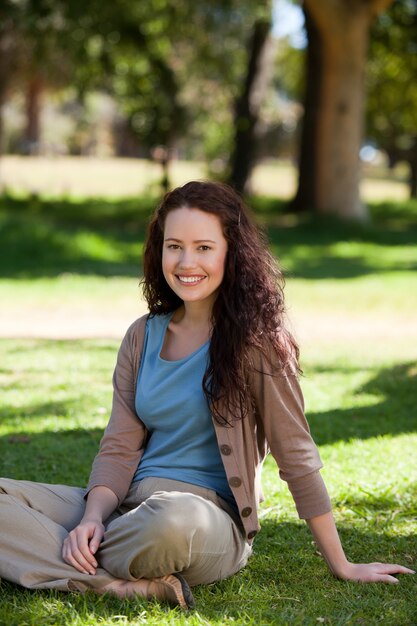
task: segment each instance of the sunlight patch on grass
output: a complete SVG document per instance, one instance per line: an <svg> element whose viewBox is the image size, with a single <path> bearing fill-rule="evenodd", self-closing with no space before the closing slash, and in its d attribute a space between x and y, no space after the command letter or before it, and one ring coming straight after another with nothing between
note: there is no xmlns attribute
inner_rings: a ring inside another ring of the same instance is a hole
<svg viewBox="0 0 417 626"><path fill-rule="evenodd" d="M416 269L417 261L417 246L411 244L395 247L373 243L367 243L360 241L340 241L328 246L327 250L332 256L343 259L364 259L366 263L373 268L377 268L381 270L402 271L409 269Z"/></svg>
<svg viewBox="0 0 417 626"><path fill-rule="evenodd" d="M122 246L116 242L92 232L84 231L78 231L67 244L71 249L73 256L87 257L94 259L104 260L117 263L123 261L129 248L137 249L137 245Z"/></svg>

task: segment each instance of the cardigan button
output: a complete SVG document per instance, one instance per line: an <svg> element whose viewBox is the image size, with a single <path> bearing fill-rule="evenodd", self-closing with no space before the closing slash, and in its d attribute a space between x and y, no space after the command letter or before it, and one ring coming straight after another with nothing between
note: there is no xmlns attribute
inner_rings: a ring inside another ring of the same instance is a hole
<svg viewBox="0 0 417 626"><path fill-rule="evenodd" d="M232 450L230 446L226 444L224 444L220 446L220 450L223 455L230 455Z"/></svg>
<svg viewBox="0 0 417 626"><path fill-rule="evenodd" d="M241 512L241 516L244 517L248 517L250 516L252 512L252 508L250 507L245 507Z"/></svg>
<svg viewBox="0 0 417 626"><path fill-rule="evenodd" d="M235 476L233 477L231 477L229 481L229 485L232 487L240 487L242 483L242 481L239 477Z"/></svg>
<svg viewBox="0 0 417 626"><path fill-rule="evenodd" d="M256 536L257 532L258 531L252 530L254 531L250 531L247 535L248 540L249 539L253 539Z"/></svg>

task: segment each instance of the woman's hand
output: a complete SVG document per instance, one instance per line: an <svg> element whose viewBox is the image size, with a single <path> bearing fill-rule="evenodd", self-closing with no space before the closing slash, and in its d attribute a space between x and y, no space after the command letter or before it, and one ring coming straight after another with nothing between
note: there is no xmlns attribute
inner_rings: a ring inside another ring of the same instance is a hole
<svg viewBox="0 0 417 626"><path fill-rule="evenodd" d="M349 562L344 553L331 512L315 517L307 521L314 536L317 545L321 553L333 574L340 579L364 582L372 582L399 583L398 579L393 575L398 574L415 574L413 570L397 564L372 563L368 564L357 564Z"/></svg>
<svg viewBox="0 0 417 626"><path fill-rule="evenodd" d="M368 583L379 582L391 584L396 584L400 582L393 574L414 574L414 571L406 567L396 564L373 563L365 564L357 564L348 562L346 568L337 576L342 579Z"/></svg>
<svg viewBox="0 0 417 626"><path fill-rule="evenodd" d="M64 561L83 573L94 575L98 566L95 555L103 538L105 530L102 520L106 520L116 507L118 502L117 497L112 490L104 486L95 486L88 495L85 512L81 522L72 530L64 541L63 545L62 554Z"/></svg>
<svg viewBox="0 0 417 626"><path fill-rule="evenodd" d="M98 564L94 556L97 551L104 534L104 526L100 521L96 520L83 519L78 526L75 527L64 541L63 545L62 556L65 562L71 565L79 571L86 574L95 575Z"/></svg>

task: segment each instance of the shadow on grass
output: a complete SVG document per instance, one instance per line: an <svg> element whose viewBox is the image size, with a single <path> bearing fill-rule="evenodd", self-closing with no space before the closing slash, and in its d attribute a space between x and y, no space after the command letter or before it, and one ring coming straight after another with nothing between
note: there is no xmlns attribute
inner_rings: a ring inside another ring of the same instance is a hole
<svg viewBox="0 0 417 626"><path fill-rule="evenodd" d="M341 441L347 441L389 435L417 432L417 365L413 361L380 370L377 376L361 387L357 389L357 393L373 394L383 399L375 405L319 412L309 412L308 417L314 439L319 446ZM17 429L16 435L23 437L24 444L14 448L13 457L17 463L20 455L34 457L39 453L47 453L50 460L61 455L71 458L81 437L98 445L100 430L89 431L88 422L85 429L70 431L59 429L65 427L65 420L69 415L72 419L79 409L81 416L97 408L97 401L90 407L88 391L83 389L83 396L77 395L65 400L54 400L36 403L30 402L25 405L3 405L0 409L1 422ZM48 418L49 424L55 420L57 432L45 430L41 433L25 432L24 419L39 419ZM0 459L10 458L13 449L7 436L0 440ZM15 390L21 388L22 394L27 384L28 369L24 370L24 379L11 381L10 386ZM81 344L84 351L89 341L73 342L51 342L59 349L69 343L74 349ZM52 344L46 340L35 340L32 346L33 350ZM114 349L112 343L101 346L103 350ZM78 458L77 464L86 463L86 459ZM326 368L321 368L320 372L327 372ZM68 454L64 449L68 445Z"/></svg>
<svg viewBox="0 0 417 626"><path fill-rule="evenodd" d="M407 254L403 259L403 250L413 250L417 239L417 225L406 223L394 230L387 228L382 223L371 227L354 224L347 224L332 220L310 220L306 222L299 222L289 226L275 225L269 221L267 230L271 246L286 270L292 277L308 279L347 279L384 272L413 271L417 270L417 262L415 254ZM378 254L378 247L388 248L392 252L389 259L384 257L385 250ZM338 244L347 244L342 251L337 249Z"/></svg>
<svg viewBox="0 0 417 626"><path fill-rule="evenodd" d="M365 439L382 435L397 435L401 433L417 432L417 414L415 408L417 404L417 365L414 361L381 370L376 377L358 389L357 393L367 393L383 397L382 401L372 406L356 407L349 409L338 409L322 412L309 412L308 417L314 439L319 446L342 440Z"/></svg>
<svg viewBox="0 0 417 626"><path fill-rule="evenodd" d="M12 424L14 420L18 420L30 418L40 418L44 419L47 416L65 416L77 409L81 405L81 400L79 397L72 400L46 402L42 403L36 403L32 402L26 405L19 404L19 406L3 404L0 408L0 420L3 424L6 423ZM5 386L4 389L12 389L25 388L24 384L18 385L14 383L9 386Z"/></svg>
<svg viewBox="0 0 417 626"><path fill-rule="evenodd" d="M90 274L102 276L136 276L141 273L140 252L149 216L158 201L146 197L127 200L91 200L79 202L72 200L47 200L35 196L24 200L8 197L0 197L0 276L10 278L52 277L64 273ZM417 223L414 216L415 206L411 205L403 215L392 207L395 219L388 217L388 210L380 211L374 224L366 226L327 219L313 219L309 216L285 214L285 202L258 199L257 204L260 219L265 224L272 247L292 276L306 279L351 278L383 271L403 271L417 270L417 260L411 255L399 259L394 257L381 263L377 253L355 249L362 244L372 244L395 248L414 246L417 239ZM356 245L347 253L341 254L331 246L341 242L349 242Z"/></svg>
<svg viewBox="0 0 417 626"><path fill-rule="evenodd" d="M126 230L136 230L138 223L145 223L158 203L158 199L151 196L142 196L123 199L107 198L90 198L86 199L66 198L46 198L35 194L20 198L12 195L4 194L0 198L0 208L9 212L16 217L20 216L26 218L34 217L55 220L66 226L77 226L81 225L109 229L113 229L117 226Z"/></svg>
<svg viewBox="0 0 417 626"><path fill-rule="evenodd" d="M362 562L369 559L376 561L385 561L398 562L410 567L410 554L417 558L417 536L410 531L410 535L392 535L387 527L385 530L375 529L359 521L359 527L353 527L351 523L340 521L337 526L344 546L349 547L350 552L349 556L354 560ZM273 563L277 559L283 568L286 562L294 559L294 555L309 558L309 556L318 557L322 560L316 552L317 548L312 542L312 538L307 525L303 523L285 522L270 518L262 520L262 527L254 545L255 556L262 556ZM378 512L389 514L390 501L386 501L379 507ZM411 521L414 510L405 509L404 513L409 515Z"/></svg>
<svg viewBox="0 0 417 626"><path fill-rule="evenodd" d="M98 450L100 440L103 433L104 428L77 428L79 429L49 431L45 430L41 433L28 432L23 429L7 435L0 437L0 475L18 479L83 486L87 482L93 460ZM64 422L60 424L64 427Z"/></svg>
<svg viewBox="0 0 417 626"><path fill-rule="evenodd" d="M50 277L65 273L74 273L84 275L115 276L139 276L141 270L140 261L141 242L144 236L143 229L138 226L136 232L128 232L124 230L105 232L99 228L95 230L71 226L67 227L35 217L25 218L19 217L2 218L0 230L0 244L2 251L0 266L0 276L4 278L29 278Z"/></svg>

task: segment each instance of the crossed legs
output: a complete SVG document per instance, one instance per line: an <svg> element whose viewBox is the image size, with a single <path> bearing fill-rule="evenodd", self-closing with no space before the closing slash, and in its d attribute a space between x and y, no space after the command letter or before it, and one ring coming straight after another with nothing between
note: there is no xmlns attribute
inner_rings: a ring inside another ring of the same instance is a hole
<svg viewBox="0 0 417 626"><path fill-rule="evenodd" d="M61 556L62 544L67 534L80 520L84 511L84 490L79 488L4 479L0 479L0 577L30 588L49 588L84 591L89 588L98 591L113 591L120 595L121 580L124 585L124 596L135 592L135 584L141 579L152 579L180 572L190 585L208 583L228 576L239 570L246 562L250 551L233 519L213 501L213 492L191 485L158 479L146 479L139 485L133 485L124 504L108 521L103 541L97 554L99 565L95 576L83 574L64 562ZM166 486L170 489L179 488L183 491L168 491L160 488ZM143 596L139 588L144 583L138 583L136 592Z"/></svg>

